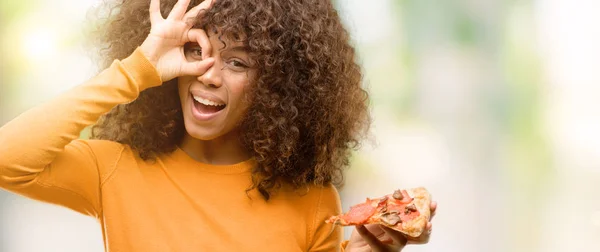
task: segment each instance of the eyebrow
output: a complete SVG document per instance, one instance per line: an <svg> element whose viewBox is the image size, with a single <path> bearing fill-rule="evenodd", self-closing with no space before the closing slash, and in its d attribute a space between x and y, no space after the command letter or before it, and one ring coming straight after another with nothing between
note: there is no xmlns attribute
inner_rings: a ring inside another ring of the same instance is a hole
<svg viewBox="0 0 600 252"><path fill-rule="evenodd" d="M248 52L248 48L245 46L240 45L238 46L222 48L221 51L233 51Z"/></svg>

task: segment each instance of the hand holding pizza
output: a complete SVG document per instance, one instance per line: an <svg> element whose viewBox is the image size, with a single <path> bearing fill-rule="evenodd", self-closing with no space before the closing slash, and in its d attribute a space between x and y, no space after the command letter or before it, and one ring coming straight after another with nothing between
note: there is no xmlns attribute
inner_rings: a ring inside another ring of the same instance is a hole
<svg viewBox="0 0 600 252"><path fill-rule="evenodd" d="M407 190L397 190L392 194L375 199L371 199L367 198L366 202L353 206L347 213L332 217L326 222L343 226L356 225L356 229L352 234L344 251L352 252L357 251L400 251L407 244L424 244L428 242L432 226L430 221L437 207L437 203L431 201L431 197L425 188L415 188Z"/></svg>
<svg viewBox="0 0 600 252"><path fill-rule="evenodd" d="M400 232L380 224L375 224L361 225L357 226L351 236L345 251L349 252L360 251L372 251L376 252L385 251L400 251L408 244L425 244L429 241L432 225L429 221L426 228L427 231L422 233L419 237L415 238L407 236ZM432 202L430 207L433 215L437 206L437 202Z"/></svg>

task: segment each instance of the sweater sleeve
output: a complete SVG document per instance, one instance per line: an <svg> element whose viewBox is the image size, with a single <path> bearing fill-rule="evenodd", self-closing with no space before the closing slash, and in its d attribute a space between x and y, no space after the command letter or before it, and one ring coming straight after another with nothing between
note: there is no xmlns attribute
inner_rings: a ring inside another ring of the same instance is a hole
<svg viewBox="0 0 600 252"><path fill-rule="evenodd" d="M136 99L142 90L161 84L160 76L138 47L130 56L123 60L115 60L111 66L92 79L67 91L50 101L27 111L0 128L0 188L35 199L64 206L85 214L96 216L101 212L100 200L101 175L98 158L105 158L105 155L96 155L87 141L76 140L83 129L97 121L100 116L108 112L117 105L131 102Z"/></svg>
<svg viewBox="0 0 600 252"><path fill-rule="evenodd" d="M313 225L314 229L311 245L309 251L313 252L340 251L340 247L343 235L341 226L324 223L330 217L341 213L341 204L338 192L333 185L329 185L324 187L321 194L317 208L316 217Z"/></svg>

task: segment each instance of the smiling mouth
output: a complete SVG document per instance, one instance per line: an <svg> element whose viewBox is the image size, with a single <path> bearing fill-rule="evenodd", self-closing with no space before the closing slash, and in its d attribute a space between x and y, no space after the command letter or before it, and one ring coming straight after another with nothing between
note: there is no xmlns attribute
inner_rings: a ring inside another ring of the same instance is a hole
<svg viewBox="0 0 600 252"><path fill-rule="evenodd" d="M204 114L213 114L218 112L222 110L226 107L226 104L219 104L213 101L194 96L192 96L194 104L194 106L199 113Z"/></svg>

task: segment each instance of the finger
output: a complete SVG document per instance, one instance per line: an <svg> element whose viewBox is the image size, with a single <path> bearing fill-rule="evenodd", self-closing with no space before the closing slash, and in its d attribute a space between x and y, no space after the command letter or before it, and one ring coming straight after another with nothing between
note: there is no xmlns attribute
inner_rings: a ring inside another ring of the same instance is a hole
<svg viewBox="0 0 600 252"><path fill-rule="evenodd" d="M386 251L386 248L384 244L376 237L363 226L359 225L355 227L357 231L361 236L367 243L371 248L374 251Z"/></svg>
<svg viewBox="0 0 600 252"><path fill-rule="evenodd" d="M432 201L430 205L430 210L431 212L430 217L430 221L431 219L435 215L437 208L437 202L433 201Z"/></svg>
<svg viewBox="0 0 600 252"><path fill-rule="evenodd" d="M214 62L214 58L209 58L201 61L189 62L184 63L181 68L181 76L198 76L202 75L208 71L209 68L213 66Z"/></svg>
<svg viewBox="0 0 600 252"><path fill-rule="evenodd" d="M167 19L172 20L179 20L183 18L187 9L188 5L189 7L190 0L178 0L167 18Z"/></svg>
<svg viewBox="0 0 600 252"><path fill-rule="evenodd" d="M185 17L186 19L191 18L196 18L199 14L201 12L199 11L211 9L209 8L213 6L214 0L204 0L204 1L191 9L185 14Z"/></svg>
<svg viewBox="0 0 600 252"><path fill-rule="evenodd" d="M202 59L204 59L209 58L212 51L212 49L210 41L205 31L201 29L190 29L188 32L188 41L186 42L197 42L200 46L202 49Z"/></svg>
<svg viewBox="0 0 600 252"><path fill-rule="evenodd" d="M151 0L149 11L150 15L151 23L155 23L158 21L162 20L163 18L160 11L160 0Z"/></svg>
<svg viewBox="0 0 600 252"><path fill-rule="evenodd" d="M382 228L387 235L390 236L395 243L402 248L406 245L407 241L406 237L400 232L392 229L388 227L381 225Z"/></svg>

